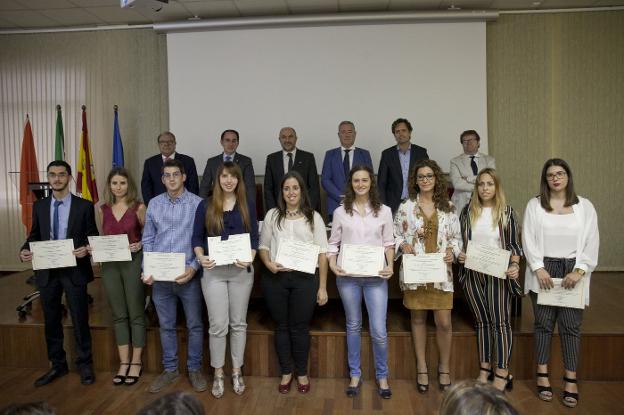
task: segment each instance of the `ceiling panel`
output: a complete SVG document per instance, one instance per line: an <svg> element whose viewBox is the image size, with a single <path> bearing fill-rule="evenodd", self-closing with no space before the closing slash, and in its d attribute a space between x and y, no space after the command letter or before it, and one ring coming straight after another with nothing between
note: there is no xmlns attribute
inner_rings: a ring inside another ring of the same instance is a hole
<svg viewBox="0 0 624 415"><path fill-rule="evenodd" d="M234 3L228 0L221 1L200 1L186 2L181 4L193 14L202 18L233 17L240 16L240 14Z"/></svg>
<svg viewBox="0 0 624 415"><path fill-rule="evenodd" d="M569 8L584 7L588 7L592 6L595 2L595 0L545 0L541 2L540 8Z"/></svg>
<svg viewBox="0 0 624 415"><path fill-rule="evenodd" d="M599 0L594 3L595 8L596 7L616 6L624 6L624 0Z"/></svg>
<svg viewBox="0 0 624 415"><path fill-rule="evenodd" d="M509 10L518 10L535 9L538 7L533 5L534 0L494 0L492 3L492 9Z"/></svg>
<svg viewBox="0 0 624 415"><path fill-rule="evenodd" d="M58 26L60 23L36 11L28 10L18 10L14 11L2 11L2 18L12 23L21 28L35 28L39 27L44 28Z"/></svg>
<svg viewBox="0 0 624 415"><path fill-rule="evenodd" d="M442 0L421 0L417 1L411 0L390 0L388 10L394 11L415 10L437 10Z"/></svg>
<svg viewBox="0 0 624 415"><path fill-rule="evenodd" d="M89 13L83 9L77 8L71 9L59 9L41 10L40 13L59 22L64 26L82 26L89 25L106 24L106 22Z"/></svg>
<svg viewBox="0 0 624 415"><path fill-rule="evenodd" d="M67 0L19 0L19 2L28 8L37 10L50 9L64 9L76 7L74 6L76 5Z"/></svg>
<svg viewBox="0 0 624 415"><path fill-rule="evenodd" d="M453 5L458 8L470 10L481 10L490 8L494 0L443 0L440 5L440 9L448 9Z"/></svg>
<svg viewBox="0 0 624 415"><path fill-rule="evenodd" d="M120 5L120 0L68 0L77 6L86 8L91 7L116 6L121 9Z"/></svg>
<svg viewBox="0 0 624 415"><path fill-rule="evenodd" d="M286 0L265 0L261 1L253 0L235 0L235 3L242 16L261 15L282 15L290 13L286 4Z"/></svg>
<svg viewBox="0 0 624 415"><path fill-rule="evenodd" d="M117 6L107 6L105 7L91 7L85 8L86 11L109 24L117 25L118 24L147 24L151 23L151 20L132 9L124 9Z"/></svg>
<svg viewBox="0 0 624 415"><path fill-rule="evenodd" d="M0 10L20 10L27 9L27 7L17 1L13 0L2 0L4 1L0 1Z"/></svg>
<svg viewBox="0 0 624 415"><path fill-rule="evenodd" d="M7 20L0 18L0 29L14 29L19 27L15 24Z"/></svg>
<svg viewBox="0 0 624 415"><path fill-rule="evenodd" d="M188 19L194 17L192 13L185 8L180 3L171 1L158 12L145 8L134 8L134 10L154 22L172 21Z"/></svg>
<svg viewBox="0 0 624 415"><path fill-rule="evenodd" d="M387 11L389 4L389 0L339 0L339 10L345 12L375 11Z"/></svg>
<svg viewBox="0 0 624 415"><path fill-rule="evenodd" d="M338 0L287 0L288 8L293 14L303 13L301 14L310 13L334 13L338 12Z"/></svg>

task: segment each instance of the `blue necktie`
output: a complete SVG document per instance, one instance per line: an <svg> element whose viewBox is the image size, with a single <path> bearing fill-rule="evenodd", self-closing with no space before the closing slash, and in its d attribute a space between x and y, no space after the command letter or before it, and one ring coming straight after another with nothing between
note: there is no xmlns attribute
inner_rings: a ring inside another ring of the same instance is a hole
<svg viewBox="0 0 624 415"><path fill-rule="evenodd" d="M56 200L54 201L53 220L53 239L58 241L59 237L59 216L58 207L64 202Z"/></svg>
<svg viewBox="0 0 624 415"><path fill-rule="evenodd" d="M352 150L348 149L345 149L345 155L343 161L343 167L345 178L348 179L350 170L350 159L349 152Z"/></svg>
<svg viewBox="0 0 624 415"><path fill-rule="evenodd" d="M226 162L230 162L232 161L232 157L228 155L226 155L225 160Z"/></svg>

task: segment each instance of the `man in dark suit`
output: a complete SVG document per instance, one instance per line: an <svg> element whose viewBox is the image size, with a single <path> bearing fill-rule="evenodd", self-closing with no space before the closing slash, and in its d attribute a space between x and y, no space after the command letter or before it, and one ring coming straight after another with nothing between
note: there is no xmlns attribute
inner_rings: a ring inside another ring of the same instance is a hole
<svg viewBox="0 0 624 415"><path fill-rule="evenodd" d="M382 153L378 174L378 188L382 202L391 208L394 215L401 201L408 197L408 183L409 175L414 164L418 160L429 158L426 149L411 143L412 126L408 120L403 118L399 118L392 123L392 132L396 140L397 145L384 150Z"/></svg>
<svg viewBox="0 0 624 415"><path fill-rule="evenodd" d="M93 369L90 328L88 322L88 304L87 283L93 280L93 273L87 249L88 236L98 235L93 206L91 202L73 195L69 192L69 184L71 177L71 168L65 161L52 161L47 168L48 182L52 188L52 195L36 202L33 207L33 218L31 231L20 252L21 261L31 261L33 256L28 243L38 241L73 239L73 254L76 258L77 265L72 267L35 270L35 279L40 295L44 316L48 357L52 365L51 369L35 381L35 387L43 386L68 373L66 354L63 348L62 306L61 301L64 292L74 328L74 334L76 345L76 364L79 370L82 384L92 384L95 380Z"/></svg>
<svg viewBox="0 0 624 415"><path fill-rule="evenodd" d="M161 177L163 165L166 160L173 159L180 160L184 166L187 176L186 185L186 189L194 194L198 194L199 190L198 176L196 166L193 158L175 151L176 147L176 139L174 134L166 130L158 136L157 140L160 150L160 154L151 157L145 160L141 184L141 189L144 203L147 205L152 198L166 191L162 182Z"/></svg>
<svg viewBox="0 0 624 415"><path fill-rule="evenodd" d="M220 142L224 151L220 154L208 159L203 175L199 191L199 196L203 198L212 196L214 181L217 179L216 174L218 168L225 162L230 161L238 164L242 172L248 200L249 198L255 203L255 198L256 194L255 187L255 176L251 159L248 157L236 152L239 142L239 133L235 130L229 129L222 132Z"/></svg>
<svg viewBox="0 0 624 415"><path fill-rule="evenodd" d="M264 190L265 212L276 206L280 191L279 187L282 179L285 173L294 170L301 174L306 184L312 207L318 211L320 207L320 193L317 169L315 159L312 153L296 148L297 136L293 127L283 127L279 133L279 139L282 150L268 155L266 161L266 168L264 180Z"/></svg>
<svg viewBox="0 0 624 415"><path fill-rule="evenodd" d="M368 150L355 147L356 131L354 125L351 121L342 121L338 127L338 136L342 147L340 147L327 151L324 159L321 178L322 185L327 194L327 216L330 223L333 216L333 212L341 203L344 196L345 184L352 166L362 165L366 165L373 168L370 154Z"/></svg>

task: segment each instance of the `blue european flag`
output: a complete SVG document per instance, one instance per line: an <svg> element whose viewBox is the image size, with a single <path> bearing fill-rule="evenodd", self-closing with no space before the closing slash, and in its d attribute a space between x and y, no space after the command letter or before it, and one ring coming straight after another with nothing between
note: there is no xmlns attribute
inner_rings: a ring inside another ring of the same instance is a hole
<svg viewBox="0 0 624 415"><path fill-rule="evenodd" d="M120 133L118 118L117 106L115 106L114 115L114 131L113 142L112 165L113 168L120 167L124 167L124 154L122 141Z"/></svg>

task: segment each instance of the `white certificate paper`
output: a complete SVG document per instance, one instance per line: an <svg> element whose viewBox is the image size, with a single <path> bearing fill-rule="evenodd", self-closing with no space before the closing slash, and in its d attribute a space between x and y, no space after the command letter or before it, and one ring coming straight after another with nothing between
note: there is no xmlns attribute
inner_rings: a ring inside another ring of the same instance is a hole
<svg viewBox="0 0 624 415"><path fill-rule="evenodd" d="M129 240L127 234L121 234L119 235L95 236L88 236L89 244L92 249L91 255L94 262L110 262L131 261L132 259L129 247Z"/></svg>
<svg viewBox="0 0 624 415"><path fill-rule="evenodd" d="M32 242L29 243L29 250L33 253L32 262L33 270L51 269L58 268L77 266L76 258L73 253L74 247L73 239L65 239L63 240L55 240Z"/></svg>
<svg viewBox="0 0 624 415"><path fill-rule="evenodd" d="M215 261L217 266L223 265L234 264L238 260L242 262L252 262L250 236L249 232L244 234L230 235L227 240L221 240L221 237L208 237L207 240L209 258Z"/></svg>
<svg viewBox="0 0 624 415"><path fill-rule="evenodd" d="M467 246L466 255L465 267L472 270L488 275L503 279L507 279L505 273L508 269L511 252L503 249L469 241Z"/></svg>
<svg viewBox="0 0 624 415"><path fill-rule="evenodd" d="M341 244L341 262L340 266L348 275L355 276L379 276L379 272L384 269L385 262L384 253L384 247L376 246L359 245L349 244Z"/></svg>
<svg viewBox="0 0 624 415"><path fill-rule="evenodd" d="M157 281L174 281L176 278L185 273L186 269L185 264L185 253L171 253L149 252L143 252L143 272L144 276L152 276Z"/></svg>
<svg viewBox="0 0 624 415"><path fill-rule="evenodd" d="M320 246L310 243L309 243L282 238L280 240L276 257L276 262L286 268L310 274L315 274L318 258L320 250Z"/></svg>
<svg viewBox="0 0 624 415"><path fill-rule="evenodd" d="M437 283L448 281L447 271L447 267L443 260L445 253L428 253L416 255L403 254L403 282L409 284Z"/></svg>
<svg viewBox="0 0 624 415"><path fill-rule="evenodd" d="M585 307L584 282L582 279L578 281L573 289L566 289L561 286L562 278L553 278L554 288L547 290L540 289L538 296L537 303L540 305L544 305L582 309Z"/></svg>

